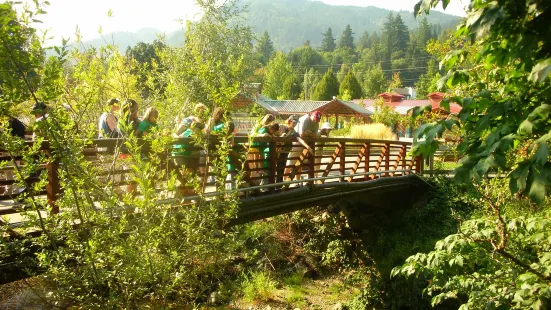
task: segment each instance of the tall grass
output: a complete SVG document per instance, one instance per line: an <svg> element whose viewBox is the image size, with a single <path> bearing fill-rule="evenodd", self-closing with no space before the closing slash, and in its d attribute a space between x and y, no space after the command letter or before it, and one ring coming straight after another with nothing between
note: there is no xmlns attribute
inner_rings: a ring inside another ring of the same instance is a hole
<svg viewBox="0 0 551 310"><path fill-rule="evenodd" d="M379 123L372 124L354 125L351 128L350 137L354 138L369 139L394 140L398 140L396 136L389 127L383 124Z"/></svg>
<svg viewBox="0 0 551 310"><path fill-rule="evenodd" d="M258 272L252 272L249 276L245 276L245 278L242 284L242 291L244 296L244 300L249 301L265 301L273 299L275 295L276 288L277 282L271 278L269 274L265 272L260 271Z"/></svg>

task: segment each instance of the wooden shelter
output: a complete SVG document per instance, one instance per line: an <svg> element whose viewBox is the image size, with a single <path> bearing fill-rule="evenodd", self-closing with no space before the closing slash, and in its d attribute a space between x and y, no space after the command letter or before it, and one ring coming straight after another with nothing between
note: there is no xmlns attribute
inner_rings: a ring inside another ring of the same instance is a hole
<svg viewBox="0 0 551 310"><path fill-rule="evenodd" d="M289 115L302 115L317 110L321 112L323 116L335 116L338 124L338 117L352 117L357 119L361 119L366 123L370 121L370 117L373 113L360 105L355 103L342 100L335 98L330 101L314 101L292 100L273 100L261 95L257 97L256 103L263 108L269 113L276 115L288 116Z"/></svg>

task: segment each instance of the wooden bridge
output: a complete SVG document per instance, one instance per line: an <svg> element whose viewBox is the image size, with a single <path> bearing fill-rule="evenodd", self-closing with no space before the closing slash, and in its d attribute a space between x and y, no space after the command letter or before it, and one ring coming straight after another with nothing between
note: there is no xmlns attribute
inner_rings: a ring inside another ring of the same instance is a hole
<svg viewBox="0 0 551 310"><path fill-rule="evenodd" d="M339 138L294 139L290 138L250 138L237 136L231 142L233 151L228 158L228 162L234 162L237 170L231 174L243 172L243 183L237 184L230 177L225 181L234 191L239 191L240 209L234 225L293 211L311 206L330 203L347 196L368 192L390 196L403 194L418 185L419 180L415 175L421 173L423 162L420 158L412 158L409 154L411 143L398 141ZM119 139L101 139L92 141L83 151L83 155L99 169L97 177L114 188L130 183L126 175L133 174L128 164L118 158L118 154L123 141ZM157 203L184 204L192 200L207 199L224 193L215 192L216 168L213 164L213 152L204 152L204 148L197 146L189 146L194 152L199 165L195 175L204 181L199 192L190 193L185 197L178 197L177 193L166 193L169 198L161 199ZM53 152L46 141L41 147L47 159L42 167L47 173L47 185L35 194L46 196L52 212L42 211L44 216L51 216L61 212L56 202L63 193L59 178L60 169L64 168L51 156ZM18 201L21 194L0 191L0 215L8 217L0 225L16 226L25 220L22 211L27 207ZM1 151L0 161L11 163L0 169L0 185L9 186L15 183L13 176L18 165L25 165L20 156L11 156ZM160 153L162 165L170 170L173 158L170 147ZM262 144L262 153L251 154L253 143ZM194 145L192 139L178 139L173 144ZM212 138L209 147L212 151L219 146L220 140ZM166 183L158 182L159 191L167 191ZM295 143L295 152L287 156L291 143ZM296 164L286 165L286 159L296 160ZM38 179L30 177L25 180L29 184ZM29 146L34 142L28 141Z"/></svg>

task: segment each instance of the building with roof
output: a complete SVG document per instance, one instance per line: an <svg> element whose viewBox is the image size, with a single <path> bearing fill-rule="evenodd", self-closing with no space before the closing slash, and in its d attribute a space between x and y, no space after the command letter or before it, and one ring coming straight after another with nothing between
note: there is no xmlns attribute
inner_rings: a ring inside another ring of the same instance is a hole
<svg viewBox="0 0 551 310"><path fill-rule="evenodd" d="M385 92L377 95L384 100L384 104L393 108L398 113L401 115L407 115L412 108L420 106L432 105L432 111L445 115L450 114L458 114L461 110L461 106L455 103L450 103L450 112L446 111L445 109L441 108L440 104L445 96L445 94L438 92L432 93L428 95L428 99L418 100L420 99L405 99L405 96L395 93L389 93ZM353 102L364 107L371 112L375 114L375 99L354 99Z"/></svg>
<svg viewBox="0 0 551 310"><path fill-rule="evenodd" d="M414 107L423 107L430 104L432 107L432 112L440 114L444 117L446 117L450 114L458 114L461 110L461 106L455 103L450 103L450 110L449 112L440 106L440 105L446 95L444 93L436 92L428 95L428 99L420 100L416 99L412 100L408 99L402 94L385 92L377 96L383 99L383 104L394 109L394 111L403 116L408 115ZM370 111L372 114L376 113L375 99L356 99L352 101L358 105L362 105L365 109ZM405 128L397 126L393 130L400 136L411 137L412 128Z"/></svg>
<svg viewBox="0 0 551 310"><path fill-rule="evenodd" d="M256 103L263 108L269 113L276 115L286 116L291 115L302 115L317 110L321 112L323 116L335 116L338 124L338 117L354 118L358 120L363 120L365 123L370 122L370 117L373 113L359 104L335 98L330 101L319 101L297 100L273 100L260 94L257 98Z"/></svg>

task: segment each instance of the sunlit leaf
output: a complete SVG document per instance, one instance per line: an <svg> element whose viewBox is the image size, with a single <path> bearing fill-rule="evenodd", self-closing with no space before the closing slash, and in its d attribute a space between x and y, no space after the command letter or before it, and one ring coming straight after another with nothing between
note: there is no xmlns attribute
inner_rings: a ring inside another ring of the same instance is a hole
<svg viewBox="0 0 551 310"><path fill-rule="evenodd" d="M547 59L541 61L536 64L532 70L530 74L530 80L534 82L535 83L542 83L549 75L551 71L551 58L547 58Z"/></svg>

